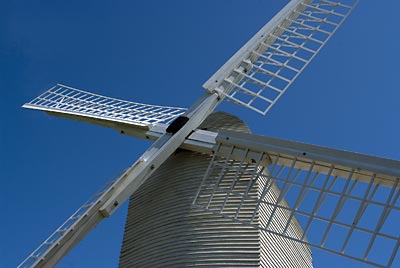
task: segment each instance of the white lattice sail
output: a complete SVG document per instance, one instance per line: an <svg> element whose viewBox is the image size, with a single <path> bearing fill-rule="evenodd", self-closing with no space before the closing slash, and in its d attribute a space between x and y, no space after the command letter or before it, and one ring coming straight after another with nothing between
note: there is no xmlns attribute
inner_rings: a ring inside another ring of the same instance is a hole
<svg viewBox="0 0 400 268"><path fill-rule="evenodd" d="M340 26L350 13L358 2L358 0L293 0L269 22L244 46L202 86L211 92L215 90L225 96L227 100L235 102L265 115L278 100L292 83L316 55Z"/></svg>
<svg viewBox="0 0 400 268"><path fill-rule="evenodd" d="M78 89L58 84L23 106L25 108L40 110L52 113L56 113L101 120L109 122L114 122L123 123L146 127L156 124L169 124L174 119L185 112L185 108L162 106L145 104L117 99L87 92Z"/></svg>
<svg viewBox="0 0 400 268"><path fill-rule="evenodd" d="M90 215L96 213L99 203L111 189L116 180L126 172L124 171L117 175L115 179L111 180L93 195L77 210L55 231L37 248L16 268L46 267L53 264L47 264L48 259L53 255L59 254L58 251L60 247L67 245L71 247L75 244L71 242L73 237L76 236L79 231L88 219Z"/></svg>
<svg viewBox="0 0 400 268"><path fill-rule="evenodd" d="M398 226L400 219L400 161L396 161L316 146L247 134L224 131L216 137L217 143L214 156L197 195L194 205L244 224L303 243L377 267L399 267L400 259L396 258L400 243L400 232ZM291 232L289 227L293 221L299 222L303 232ZM249 214L246 204L256 201L258 205L256 209ZM260 187L258 196L250 195L251 188ZM266 217L268 220L260 224L253 220L257 217ZM232 203L237 204L232 211ZM279 215L290 215L283 218Z"/></svg>

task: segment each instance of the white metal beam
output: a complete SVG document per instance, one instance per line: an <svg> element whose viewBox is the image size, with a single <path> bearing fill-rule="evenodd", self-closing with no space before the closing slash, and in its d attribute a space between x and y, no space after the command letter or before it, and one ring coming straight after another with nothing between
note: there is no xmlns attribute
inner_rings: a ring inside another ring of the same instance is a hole
<svg viewBox="0 0 400 268"><path fill-rule="evenodd" d="M289 166L294 156L298 162L297 167L301 167L302 163L305 166L313 162L320 166L321 172L327 173L330 166L335 164L337 176L347 172L355 168L355 178L362 180L366 179L368 181L372 174L376 174L376 183L391 187L400 173L400 161L376 157L363 154L334 149L281 139L222 130L216 138L216 141L222 143L220 154L224 156L231 146L235 146L236 150L232 154L237 154L242 150L239 148L246 148L251 151L268 153L268 156L272 161L278 154L280 158L279 163Z"/></svg>

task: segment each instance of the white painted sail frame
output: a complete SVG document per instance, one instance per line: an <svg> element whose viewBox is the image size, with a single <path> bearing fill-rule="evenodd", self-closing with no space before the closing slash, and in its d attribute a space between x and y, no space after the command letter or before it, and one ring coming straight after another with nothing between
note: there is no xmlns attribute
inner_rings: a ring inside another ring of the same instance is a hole
<svg viewBox="0 0 400 268"><path fill-rule="evenodd" d="M184 113L188 109L184 108L144 104L112 98L88 92L82 90L59 84L57 84L28 103L24 104L23 107L62 115L69 115L97 120L134 125L134 126L148 128L156 124L169 124L178 116Z"/></svg>
<svg viewBox="0 0 400 268"><path fill-rule="evenodd" d="M396 226L400 217L400 161L386 159L296 142L229 131L221 131L216 138L215 153L194 201L194 206L250 226L330 252L378 267L392 267L400 245L400 232ZM242 190L247 188L248 192L253 187L264 184L264 188L257 199L258 205L249 219L247 210L241 213L242 207L248 202L255 202L254 197L249 196ZM291 221L300 219L304 232L301 237L295 237L287 232ZM236 188L242 174L254 176L252 180L245 188ZM264 227L252 222L254 217L265 212L269 220ZM271 188L277 185L281 189L275 203L270 201ZM287 222L276 225L283 220L275 219L284 212L292 214ZM236 205L236 211L225 210L225 206L229 205L230 196ZM363 234L365 241L360 247L360 240L353 246L355 237ZM245 173L248 165L259 171L252 174ZM322 229L318 234L311 226ZM236 173L236 177L231 179L231 173ZM220 201L225 195L224 202ZM382 255L377 259L377 254Z"/></svg>
<svg viewBox="0 0 400 268"><path fill-rule="evenodd" d="M313 59L342 24L357 4L359 0L292 0L269 22L258 32L213 75L203 84L204 88L211 92L216 91L225 96L227 100L239 104L264 115L269 111Z"/></svg>

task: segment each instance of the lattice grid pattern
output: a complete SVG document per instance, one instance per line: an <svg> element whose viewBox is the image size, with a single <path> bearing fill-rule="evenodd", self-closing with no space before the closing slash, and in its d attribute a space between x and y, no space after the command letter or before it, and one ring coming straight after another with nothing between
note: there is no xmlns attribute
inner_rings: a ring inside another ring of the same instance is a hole
<svg viewBox="0 0 400 268"><path fill-rule="evenodd" d="M29 268L34 267L55 247L59 244L61 240L75 228L77 228L81 220L87 215L88 211L94 207L97 203L106 193L112 186L116 180L114 179L105 184L101 189L92 196L77 210L54 232L37 248L16 268ZM125 172L123 171L115 177L118 177Z"/></svg>
<svg viewBox="0 0 400 268"><path fill-rule="evenodd" d="M339 168L332 164L313 161L306 158L301 158L269 152L256 152L243 147L231 146L229 150L223 150L231 153L224 157L217 156L223 145L219 144L194 202L195 206L253 227L297 241L377 267L400 267L400 259L396 257L400 242L400 232L398 226L400 220L399 177L395 178L392 185L380 186L380 177L373 173L365 177L366 171L360 180L360 170ZM242 159L234 159L232 154L235 150L244 152ZM247 203L258 202L255 210L249 211ZM258 197L248 194L254 187L258 187ZM269 219L261 223L253 221L261 216ZM302 226L300 232L291 230L298 223ZM251 154L253 163L249 164L245 159ZM267 159L271 163L268 167L262 166ZM232 210L232 203L237 205Z"/></svg>
<svg viewBox="0 0 400 268"><path fill-rule="evenodd" d="M228 101L232 101L254 110L265 115L325 44L343 22L359 0L330 0L304 0L285 18L274 28L265 37L254 50L249 53L242 61L223 81L217 90L226 96Z"/></svg>
<svg viewBox="0 0 400 268"><path fill-rule="evenodd" d="M144 104L111 98L87 92L58 84L42 94L30 102L24 105L24 107L48 111L59 112L109 120L144 126L148 126L153 124L160 123L168 124L178 116L184 113L186 109L182 108L152 105Z"/></svg>

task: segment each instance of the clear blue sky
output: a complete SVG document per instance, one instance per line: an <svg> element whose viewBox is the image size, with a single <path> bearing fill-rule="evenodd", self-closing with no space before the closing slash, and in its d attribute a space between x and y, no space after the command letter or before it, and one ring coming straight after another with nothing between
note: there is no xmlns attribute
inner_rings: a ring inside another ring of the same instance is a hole
<svg viewBox="0 0 400 268"><path fill-rule="evenodd" d="M60 83L109 96L146 103L187 107L202 94L202 83L215 71L288 1L266 0L247 0L159 1L3 1L0 13L0 88L1 92L0 151L1 182L0 199L3 208L0 224L0 267L15 267L89 197L94 192L116 173L130 165L149 146L147 142L118 134L112 130L49 116L43 113L21 109L22 105L56 83ZM399 0L378 1L362 0L358 7L328 44L266 117L226 103L219 108L237 114L249 124L254 133L310 143L400 160L399 120L400 114L400 91L398 86L400 53L398 53L400 32L398 20ZM126 204L113 216L102 223L60 263L58 267L117 267L126 210ZM356 267L346 260L315 252L315 267Z"/></svg>

